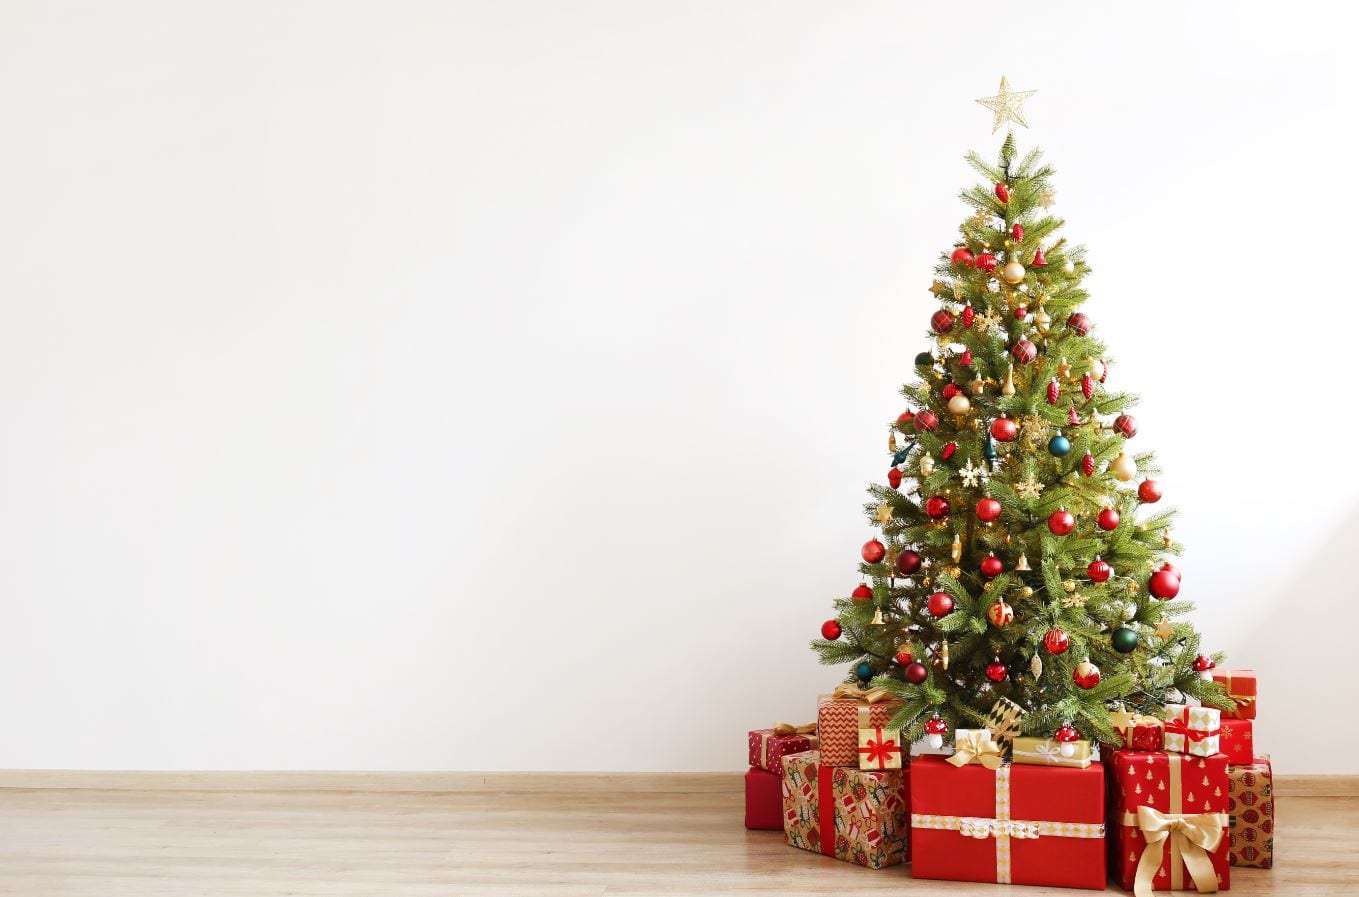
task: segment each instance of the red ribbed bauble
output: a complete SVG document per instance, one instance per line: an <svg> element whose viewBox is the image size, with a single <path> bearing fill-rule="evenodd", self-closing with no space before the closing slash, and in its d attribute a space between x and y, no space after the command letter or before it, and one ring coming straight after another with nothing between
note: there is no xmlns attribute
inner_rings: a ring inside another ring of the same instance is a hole
<svg viewBox="0 0 1359 897"><path fill-rule="evenodd" d="M998 262L995 256L989 253L982 253L977 255L974 262L974 266L989 273L993 271L997 266Z"/></svg>
<svg viewBox="0 0 1359 897"><path fill-rule="evenodd" d="M992 553L981 561L980 570L985 577L989 578L993 578L1003 572L1004 568L1003 562Z"/></svg>
<svg viewBox="0 0 1359 897"><path fill-rule="evenodd" d="M1059 536L1064 536L1069 534L1074 530L1075 520L1072 514L1064 509L1059 509L1051 514L1047 521L1047 526L1052 533Z"/></svg>
<svg viewBox="0 0 1359 897"><path fill-rule="evenodd" d="M931 326L934 331L941 334L949 332L953 326L953 316L946 310L941 309L935 312L931 318Z"/></svg>
<svg viewBox="0 0 1359 897"><path fill-rule="evenodd" d="M1101 676L1099 668L1087 659L1078 664L1073 672L1073 682L1083 689L1090 689L1095 687L1099 684Z"/></svg>
<svg viewBox="0 0 1359 897"><path fill-rule="evenodd" d="M1060 386L1054 377L1049 383L1046 389L1046 397L1049 404L1056 405L1060 397Z"/></svg>
<svg viewBox="0 0 1359 897"><path fill-rule="evenodd" d="M907 682L918 685L924 682L928 676L928 670L920 661L916 661L909 664L904 671L904 676Z"/></svg>
<svg viewBox="0 0 1359 897"><path fill-rule="evenodd" d="M867 584L862 582L851 592L851 598L856 601L865 601L873 598L873 591Z"/></svg>
<svg viewBox="0 0 1359 897"><path fill-rule="evenodd" d="M1152 596L1161 600L1168 600L1176 597L1180 589L1180 577L1173 572L1164 568L1157 571L1150 576L1147 586L1149 592Z"/></svg>
<svg viewBox="0 0 1359 897"><path fill-rule="evenodd" d="M1002 507L999 501L990 497L984 497L976 503L975 513L978 519L984 522L992 522L998 519L1001 515L1002 511Z"/></svg>
<svg viewBox="0 0 1359 897"><path fill-rule="evenodd" d="M921 555L915 551L908 548L897 555L896 568L903 576L910 576L919 571L923 563Z"/></svg>
<svg viewBox="0 0 1359 897"><path fill-rule="evenodd" d="M836 620L826 620L821 627L821 634L824 639L831 640L838 639L842 633L842 629Z"/></svg>
<svg viewBox="0 0 1359 897"><path fill-rule="evenodd" d="M1018 432L1018 426L1015 421L1007 417L1002 417L994 420L991 425L990 432L993 438L1001 442L1010 442L1014 440Z"/></svg>
<svg viewBox="0 0 1359 897"><path fill-rule="evenodd" d="M1155 503L1161 499L1162 495L1162 491L1158 483L1154 480L1149 479L1144 481L1138 486L1137 493L1139 500L1144 503Z"/></svg>
<svg viewBox="0 0 1359 897"><path fill-rule="evenodd" d="M998 659L996 659L985 667L985 675L992 683L999 683L1005 681L1008 675L1008 667Z"/></svg>
<svg viewBox="0 0 1359 897"><path fill-rule="evenodd" d="M1003 203L1008 203L1010 195L1007 186L1003 183L995 183L994 191L997 198Z"/></svg>
<svg viewBox="0 0 1359 897"><path fill-rule="evenodd" d="M955 248L951 254L950 259L952 264L964 267L974 267L975 262L975 258L972 252L962 245Z"/></svg>
<svg viewBox="0 0 1359 897"><path fill-rule="evenodd" d="M1066 652L1070 646L1070 637L1065 631L1059 628L1054 628L1045 633L1043 640L1044 647L1052 654L1061 654Z"/></svg>
<svg viewBox="0 0 1359 897"><path fill-rule="evenodd" d="M1097 523L1100 528L1106 531L1112 531L1118 527L1120 520L1120 516L1118 512L1112 508L1105 506L1099 513L1097 517Z"/></svg>
<svg viewBox="0 0 1359 897"><path fill-rule="evenodd" d="M954 609L954 599L944 591L937 591L930 594L927 600L927 607L930 614L937 618L941 618L948 615Z"/></svg>
<svg viewBox="0 0 1359 897"><path fill-rule="evenodd" d="M1024 237L1024 227L1020 224L1017 223L1012 226L1011 231L1012 238L1017 242L1022 242Z"/></svg>
<svg viewBox="0 0 1359 897"><path fill-rule="evenodd" d="M1081 390L1085 399L1089 400L1092 396L1094 391L1095 380L1087 373L1082 376L1081 385Z"/></svg>
<svg viewBox="0 0 1359 897"><path fill-rule="evenodd" d="M941 519L949 515L951 508L949 501L942 496L936 495L928 498L924 505L924 509L927 515L933 519Z"/></svg>
<svg viewBox="0 0 1359 897"><path fill-rule="evenodd" d="M875 539L865 542L861 549L861 556L866 563L873 564L881 562L885 556L886 552L885 546L879 541Z"/></svg>
<svg viewBox="0 0 1359 897"><path fill-rule="evenodd" d="M891 488L896 489L900 487L903 477L902 471L895 467L888 469L887 479Z"/></svg>
<svg viewBox="0 0 1359 897"><path fill-rule="evenodd" d="M1037 354L1037 348L1032 342L1026 339L1022 339L1012 347L1012 355L1019 364L1026 364L1034 360Z"/></svg>
<svg viewBox="0 0 1359 897"><path fill-rule="evenodd" d="M1087 452L1083 457L1081 463L1081 469L1085 477L1091 477L1095 469L1095 462L1093 456Z"/></svg>
<svg viewBox="0 0 1359 897"><path fill-rule="evenodd" d="M962 391L953 383L948 383L943 387L942 394L943 399L946 401L950 399Z"/></svg>
<svg viewBox="0 0 1359 897"><path fill-rule="evenodd" d="M949 442L941 449L940 454L941 460L947 461L953 456L957 449L957 444L954 442Z"/></svg>
<svg viewBox="0 0 1359 897"><path fill-rule="evenodd" d="M1126 439L1130 439L1134 437L1138 431L1137 422L1133 416L1126 414L1120 414L1114 421L1112 427L1114 431Z"/></svg>
<svg viewBox="0 0 1359 897"><path fill-rule="evenodd" d="M1087 568L1087 573L1090 579L1096 583L1103 583L1109 580L1112 575L1113 571L1111 566L1100 558L1096 557Z"/></svg>
<svg viewBox="0 0 1359 897"><path fill-rule="evenodd" d="M975 310L971 305L967 305L962 309L961 316L961 320L965 328L972 328L975 318ZM959 360L962 365L971 365L971 358L970 349L964 351L964 358Z"/></svg>
<svg viewBox="0 0 1359 897"><path fill-rule="evenodd" d="M1075 312L1069 318L1066 325L1079 336L1083 336L1088 333L1092 325L1091 319L1085 313Z"/></svg>
<svg viewBox="0 0 1359 897"><path fill-rule="evenodd" d="M904 667L910 665L913 661L913 654L908 648L902 647L897 650L894 656L894 660L900 665Z"/></svg>
<svg viewBox="0 0 1359 897"><path fill-rule="evenodd" d="M914 426L917 431L926 432L931 432L937 427L938 421L937 415L928 409L923 409L915 415L914 422Z"/></svg>
<svg viewBox="0 0 1359 897"><path fill-rule="evenodd" d="M1028 311L1026 306L1017 306L1013 312L1014 316L1017 320L1022 320L1028 315Z"/></svg>

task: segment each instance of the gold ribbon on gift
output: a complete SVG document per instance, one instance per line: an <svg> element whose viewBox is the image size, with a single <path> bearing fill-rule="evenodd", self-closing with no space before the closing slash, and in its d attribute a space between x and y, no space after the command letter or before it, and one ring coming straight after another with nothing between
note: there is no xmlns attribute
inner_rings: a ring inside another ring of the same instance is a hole
<svg viewBox="0 0 1359 897"><path fill-rule="evenodd" d="M784 722L776 722L770 731L762 734L760 742L760 767L767 769L770 761L769 754L770 741L774 738L800 734L809 735L816 732L817 726L816 722L800 725L795 725ZM813 736L810 740L812 750L817 747L816 740Z"/></svg>
<svg viewBox="0 0 1359 897"><path fill-rule="evenodd" d="M955 753L946 760L950 764L960 768L975 760L987 769L996 770L1001 766L1003 755L1002 749L995 743L989 730L985 729L963 730L964 734L960 734L955 740Z"/></svg>
<svg viewBox="0 0 1359 897"><path fill-rule="evenodd" d="M1010 817L1010 766L1006 763L995 770L996 805L995 818L966 817L926 814L911 814L912 828L958 831L961 836L979 839L994 838L996 842L996 883L1011 883L1011 839L1036 839L1043 837L1104 838L1105 826L1101 823L1075 823L1034 820L1015 820ZM989 737L989 732L979 730Z"/></svg>
<svg viewBox="0 0 1359 897"><path fill-rule="evenodd" d="M1230 819L1225 813L1183 813L1183 795L1181 765L1184 759L1181 754L1169 753L1168 757L1170 777L1169 805L1175 810L1165 813L1146 806L1139 807L1136 812L1126 811L1121 819L1123 826L1134 826L1142 832L1147 843L1138 862L1134 883L1134 897L1153 897L1155 877L1164 859L1167 845L1170 849L1171 890L1185 890L1183 872L1187 869L1196 889L1201 893L1218 892L1217 876L1209 854L1218 848Z"/></svg>
<svg viewBox="0 0 1359 897"><path fill-rule="evenodd" d="M832 695L833 699L839 700L843 699L860 701L864 703L873 704L888 700L891 696L888 692L880 688L864 689L849 683L845 683L836 687Z"/></svg>

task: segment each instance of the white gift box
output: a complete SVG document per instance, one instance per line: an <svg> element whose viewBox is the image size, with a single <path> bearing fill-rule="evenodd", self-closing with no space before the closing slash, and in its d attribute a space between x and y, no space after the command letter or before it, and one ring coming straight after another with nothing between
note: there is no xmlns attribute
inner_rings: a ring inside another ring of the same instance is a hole
<svg viewBox="0 0 1359 897"><path fill-rule="evenodd" d="M1166 726L1164 741L1164 750L1204 757L1219 753L1219 740L1221 728L1221 714L1218 709L1182 704L1168 704L1164 707Z"/></svg>

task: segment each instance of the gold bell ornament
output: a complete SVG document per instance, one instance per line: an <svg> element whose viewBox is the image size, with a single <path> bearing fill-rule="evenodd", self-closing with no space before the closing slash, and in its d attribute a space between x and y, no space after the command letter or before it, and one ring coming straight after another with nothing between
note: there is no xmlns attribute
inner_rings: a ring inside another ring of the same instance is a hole
<svg viewBox="0 0 1359 897"><path fill-rule="evenodd" d="M870 621L872 625L886 625L882 615L881 608L875 608L875 614L872 620Z"/></svg>
<svg viewBox="0 0 1359 897"><path fill-rule="evenodd" d="M1015 571L1029 571L1032 569L1029 564L1026 554L1022 553L1016 564Z"/></svg>
<svg viewBox="0 0 1359 897"><path fill-rule="evenodd" d="M1133 458L1125 452L1120 452L1109 465L1109 469L1116 479L1122 482L1129 482L1137 476L1137 467Z"/></svg>

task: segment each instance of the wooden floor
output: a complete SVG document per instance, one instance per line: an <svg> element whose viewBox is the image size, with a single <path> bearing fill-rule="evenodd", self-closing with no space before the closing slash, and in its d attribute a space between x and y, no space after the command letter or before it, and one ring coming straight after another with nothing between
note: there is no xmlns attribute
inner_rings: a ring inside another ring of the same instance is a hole
<svg viewBox="0 0 1359 897"><path fill-rule="evenodd" d="M532 785L437 792L408 790L333 790L220 790L169 790L121 786L113 789L0 787L0 894L30 897L210 897L214 895L380 895L582 897L589 895L695 895L1000 894L996 886L913 881L906 866L874 872L784 846L780 832L745 832L736 777L723 775L649 794L641 777L577 779L557 791L545 790L547 777ZM1275 870L1233 869L1231 893L1242 896L1262 894L1315 895L1359 894L1359 804L1351 797L1283 796ZM1018 888L1008 894L1075 894L1066 890ZM188 778L175 787L194 787ZM417 779L403 787L424 787Z"/></svg>

